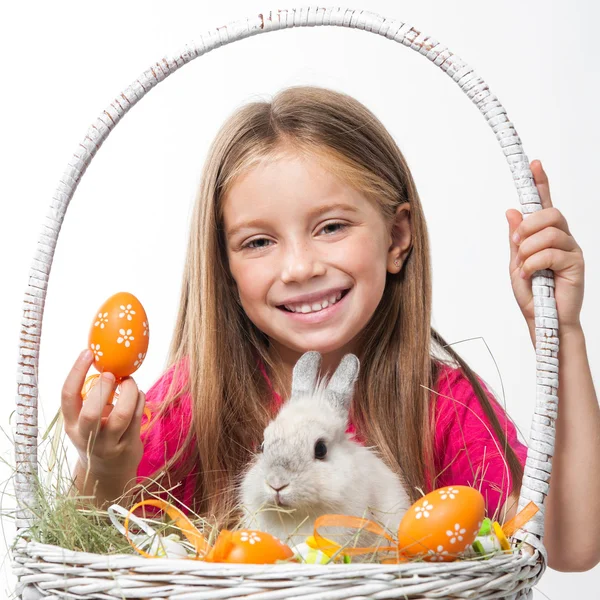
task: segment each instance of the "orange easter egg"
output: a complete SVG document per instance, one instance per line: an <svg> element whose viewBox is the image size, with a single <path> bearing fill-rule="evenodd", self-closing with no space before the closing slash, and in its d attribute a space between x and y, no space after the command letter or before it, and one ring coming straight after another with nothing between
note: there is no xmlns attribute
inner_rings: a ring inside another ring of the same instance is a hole
<svg viewBox="0 0 600 600"><path fill-rule="evenodd" d="M280 560L288 560L293 558L294 554L288 546L270 534L259 531L246 529L232 532L225 530L220 534L210 555L212 561L228 563L263 564L272 564Z"/></svg>
<svg viewBox="0 0 600 600"><path fill-rule="evenodd" d="M398 530L398 540L400 552L410 558L421 558L427 561L440 561L447 562L455 560L472 544L478 533L485 515L485 502L480 492L468 486L451 486L435 490L415 502L403 517Z"/></svg>
<svg viewBox="0 0 600 600"><path fill-rule="evenodd" d="M119 292L105 301L96 312L94 320L90 328L88 346L94 354L94 367L100 372L112 372L116 378L124 378L135 372L141 365L146 355L149 341L148 317L141 303L134 295L126 292Z"/></svg>

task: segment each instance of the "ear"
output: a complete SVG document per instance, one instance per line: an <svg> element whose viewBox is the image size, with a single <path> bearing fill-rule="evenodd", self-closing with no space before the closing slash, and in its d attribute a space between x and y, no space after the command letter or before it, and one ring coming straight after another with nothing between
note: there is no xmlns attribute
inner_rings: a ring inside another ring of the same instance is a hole
<svg viewBox="0 0 600 600"><path fill-rule="evenodd" d="M346 354L343 358L327 385L325 392L327 400L336 408L347 412L349 411L355 383L358 377L360 365L359 360L354 354Z"/></svg>
<svg viewBox="0 0 600 600"><path fill-rule="evenodd" d="M400 272L412 246L412 238L410 212L410 206L409 202L404 202L397 207L394 220L390 234L391 242L388 252L387 267L388 272L395 274Z"/></svg>
<svg viewBox="0 0 600 600"><path fill-rule="evenodd" d="M322 357L320 353L315 351L310 351L303 354L298 360L293 368L292 379L291 396L293 397L297 395L310 394L314 391L320 369Z"/></svg>

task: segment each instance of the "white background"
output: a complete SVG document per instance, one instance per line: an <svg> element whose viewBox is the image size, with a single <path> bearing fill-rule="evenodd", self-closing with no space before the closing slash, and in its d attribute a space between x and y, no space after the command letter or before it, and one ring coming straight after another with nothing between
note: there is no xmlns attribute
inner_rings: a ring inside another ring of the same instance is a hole
<svg viewBox="0 0 600 600"><path fill-rule="evenodd" d="M263 34L217 50L187 65L156 88L127 115L104 144L82 180L67 213L55 255L45 309L39 378L41 432L59 407L61 385L76 356L86 345L88 328L98 306L113 293L127 289L144 303L153 330L149 354L135 380L145 391L161 373L176 313L189 213L208 145L223 120L239 105L290 85L306 83L328 86L354 95L376 113L396 138L414 174L430 226L434 275L434 326L451 342L481 336L490 348L502 378L482 340L456 346L501 396L503 386L508 410L527 438L534 397L534 353L507 276L508 252L505 210L518 204L509 169L488 125L458 86L423 57L405 47L375 35L338 28L313 28ZM5 4L0 27L3 89L0 95L2 171L0 358L1 425L10 437L9 416L13 409L21 306L38 234L60 175L89 126L114 97L155 61L178 50L208 29L270 9L267 5L251 1L85 2L58 0L49 4L39 1ZM591 307L600 305L597 172L600 129L596 107L600 84L596 30L600 9L592 0L572 2L505 0L499 4L479 0L403 2L381 0L345 4L404 20L438 39L475 68L501 100L522 139L529 158L541 158L549 174L555 204L563 211L587 260L586 296L582 316L590 359L597 382L600 347ZM555 599L597 597L600 569L581 574L546 573L534 596ZM12 587L9 559L2 564L2 592ZM2 457L12 461L11 443L2 435ZM4 519L4 537L9 543L14 535L9 519Z"/></svg>

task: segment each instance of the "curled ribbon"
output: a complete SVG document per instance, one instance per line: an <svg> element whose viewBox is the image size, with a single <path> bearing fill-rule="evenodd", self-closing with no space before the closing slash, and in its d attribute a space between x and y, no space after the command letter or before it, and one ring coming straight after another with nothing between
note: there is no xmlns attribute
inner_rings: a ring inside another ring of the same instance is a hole
<svg viewBox="0 0 600 600"><path fill-rule="evenodd" d="M314 540L311 546L315 549L319 550L331 557L342 551L345 555L353 556L381 552L394 552L397 557L384 559L382 563L387 564L405 562L409 560L402 553L398 544L382 527L372 521L363 518L340 515L323 515L315 520ZM369 531L391 542L392 546L352 547L344 547L323 537L317 530L322 527L339 527ZM513 518L502 526L494 522L494 530L503 550L510 550L510 544L507 539L530 520L540 510L533 502L529 502L527 506L523 509Z"/></svg>
<svg viewBox="0 0 600 600"><path fill-rule="evenodd" d="M378 523L359 517L333 514L319 516L315 522L313 536L308 539L310 547L321 551L332 559L341 553L346 556L353 556L376 553L394 553L395 557L382 559L381 564L396 564L408 561L408 558L401 553L398 543ZM140 554L148 558L156 558L138 545L139 539L129 533L129 519L134 520L133 512L143 506L153 506L165 512L172 520L172 525L179 529L195 550L196 554L187 558L209 562L221 562L223 558L228 555L232 545L232 531L222 530L212 548L201 533L183 512L163 500L151 499L136 503L126 514L124 526L124 533L131 546ZM343 546L324 537L318 530L325 527L341 527L347 529L355 529L359 532L369 531L391 543L387 546L353 547ZM494 528L503 550L510 550L510 545L507 539L530 520L540 510L532 501L515 516L515 517L501 526L494 522ZM148 534L148 529L142 526Z"/></svg>
<svg viewBox="0 0 600 600"><path fill-rule="evenodd" d="M101 376L100 374L94 374L87 377L82 388L82 400L85 401L92 388L96 385L97 381ZM125 378L116 378L116 387L112 392L107 404L113 404L114 400L119 398L119 393L118 388L124 379ZM143 433L148 429L151 417L151 412L145 405L144 410L144 414L147 419L141 428L141 433Z"/></svg>
<svg viewBox="0 0 600 600"><path fill-rule="evenodd" d="M507 537L511 537L516 531L524 526L540 509L531 500L518 514L506 523L502 525L502 530Z"/></svg>
<svg viewBox="0 0 600 600"><path fill-rule="evenodd" d="M333 557L340 552L348 556L354 556L376 552L392 552L399 553L398 548L394 540L381 526L370 520L358 517L341 515L323 515L316 519L314 527L314 548L320 550L328 556ZM318 530L321 527L339 527L355 529L359 531L368 531L386 539L393 544L389 546L369 547L344 547L323 537Z"/></svg>
<svg viewBox="0 0 600 600"><path fill-rule="evenodd" d="M133 512L143 506L152 506L160 509L168 515L172 520L172 525L180 529L185 538L190 542L195 550L196 554L193 558L206 560L208 554L211 549L210 546L201 533L191 522L187 516L180 510L164 501L151 499L136 503L129 511L125 519L124 525L125 533L127 539L131 546L139 553L147 558L151 558L155 557L139 547L132 538L129 531L129 521Z"/></svg>
<svg viewBox="0 0 600 600"><path fill-rule="evenodd" d="M108 515L115 528L127 538L130 544L133 542L142 550L149 549L147 553L159 557L165 556L169 558L187 558L189 551L186 543L181 541L178 536L173 535L161 536L150 524L143 520L132 514L126 509L117 504L114 504L107 509ZM122 525L116 515L127 518L135 523L143 533L132 533Z"/></svg>
<svg viewBox="0 0 600 600"><path fill-rule="evenodd" d="M222 529L212 549L202 534L182 511L164 501L156 499L149 499L136 504L127 512L116 504L110 509L122 509L117 512L126 513L124 525L117 527L126 537L130 545L140 554L148 558L156 558L161 556L156 554L151 554L144 550L142 546L146 546L149 538L132 535L129 530L129 521L133 520L140 525L139 520L133 515L134 511L143 506L152 506L158 508L167 514L172 520L172 525L180 530L183 535L190 543L195 551L195 556L189 555L181 558L196 560L202 560L206 562L221 562L229 553L233 544L232 539L232 531ZM154 530L142 522L141 526L147 534L156 535Z"/></svg>

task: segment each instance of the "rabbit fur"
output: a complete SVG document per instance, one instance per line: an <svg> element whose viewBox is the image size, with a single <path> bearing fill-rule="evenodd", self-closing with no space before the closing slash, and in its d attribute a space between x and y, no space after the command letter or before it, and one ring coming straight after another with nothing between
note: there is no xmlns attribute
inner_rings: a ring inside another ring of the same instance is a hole
<svg viewBox="0 0 600 600"><path fill-rule="evenodd" d="M296 363L293 372L291 396L265 430L262 451L256 454L243 476L240 487L240 500L246 515L243 521L244 526L268 532L282 540L302 542L313 533L315 519L322 514L342 514L374 519L395 534L402 517L411 504L400 478L370 449L359 444L346 432L352 396L359 369L359 359L351 354L345 355L329 382L318 378L322 356L317 352L306 352ZM369 534L362 532L359 545L363 546ZM316 456L323 454L323 446L327 453L320 459ZM329 528L323 535L331 535Z"/></svg>

